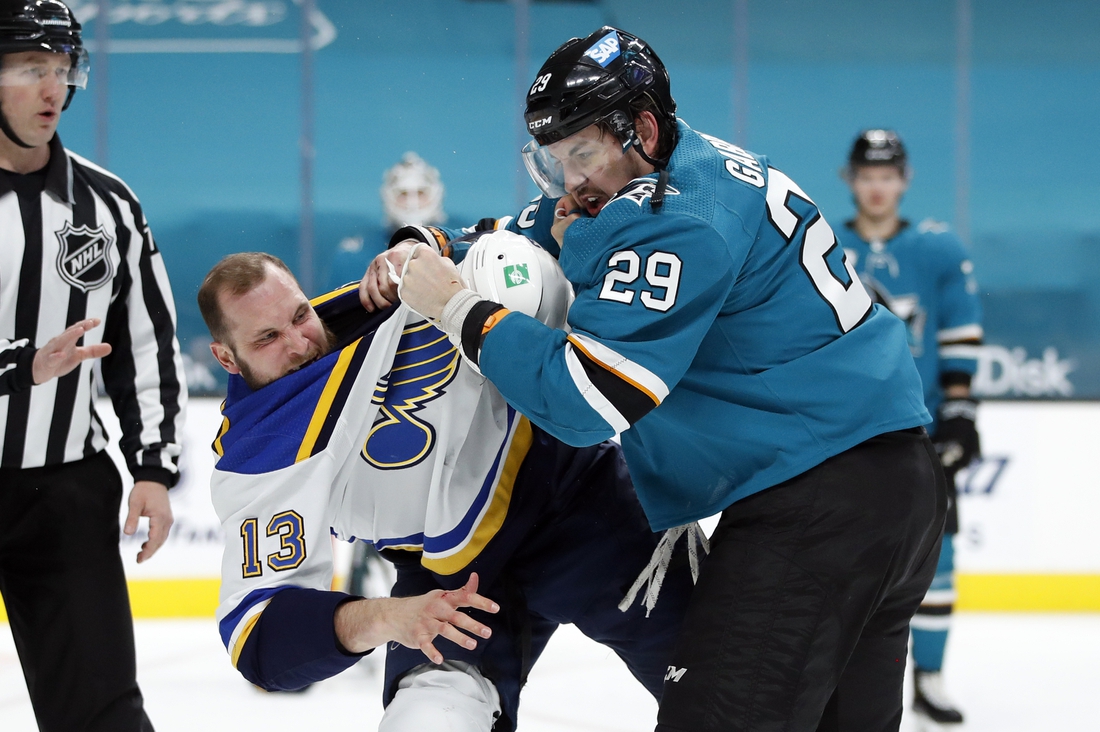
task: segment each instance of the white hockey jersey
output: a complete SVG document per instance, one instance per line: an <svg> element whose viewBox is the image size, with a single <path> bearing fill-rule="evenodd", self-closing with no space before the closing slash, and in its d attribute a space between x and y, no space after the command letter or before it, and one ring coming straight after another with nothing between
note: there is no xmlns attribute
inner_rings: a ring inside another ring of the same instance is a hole
<svg viewBox="0 0 1100 732"><path fill-rule="evenodd" d="M217 458L211 485L212 498L226 535L218 620L222 639L235 664L249 634L273 596L289 586L328 590L332 580L331 534L344 541L365 540L377 547L423 551L422 565L439 574L457 573L478 555L504 522L516 476L533 439L530 424L507 405L497 390L467 366L448 337L402 305L375 330L305 368L254 392L233 376L214 448ZM353 286L327 296L355 295Z"/></svg>

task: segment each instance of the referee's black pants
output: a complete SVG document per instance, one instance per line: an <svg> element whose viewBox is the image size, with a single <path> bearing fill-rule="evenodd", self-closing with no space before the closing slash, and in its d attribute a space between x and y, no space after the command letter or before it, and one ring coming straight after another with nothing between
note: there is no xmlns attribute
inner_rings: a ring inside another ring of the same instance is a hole
<svg viewBox="0 0 1100 732"><path fill-rule="evenodd" d="M831 731L872 732L898 730L902 712L902 689L910 622L935 574L946 509L945 482L935 452L923 429L887 433L867 441L786 482L734 503L723 512L691 601L666 682L658 717L657 732L792 732Z"/></svg>
<svg viewBox="0 0 1100 732"><path fill-rule="evenodd" d="M64 465L25 469L0 469L0 588L38 724L42 732L124 732L152 730L136 680L134 637L127 587L119 551L119 511L122 492L121 479L110 457L103 451L93 457Z"/></svg>

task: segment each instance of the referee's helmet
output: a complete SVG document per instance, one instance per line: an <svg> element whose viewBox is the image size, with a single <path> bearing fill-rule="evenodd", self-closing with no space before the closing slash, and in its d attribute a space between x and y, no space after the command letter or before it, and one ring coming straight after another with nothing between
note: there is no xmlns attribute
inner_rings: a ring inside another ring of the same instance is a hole
<svg viewBox="0 0 1100 732"><path fill-rule="evenodd" d="M71 65L66 82L69 90L63 109L67 109L76 90L86 88L89 66L88 54L82 43L81 26L68 6L59 0L0 0L0 55L32 51L42 51L70 55Z"/></svg>

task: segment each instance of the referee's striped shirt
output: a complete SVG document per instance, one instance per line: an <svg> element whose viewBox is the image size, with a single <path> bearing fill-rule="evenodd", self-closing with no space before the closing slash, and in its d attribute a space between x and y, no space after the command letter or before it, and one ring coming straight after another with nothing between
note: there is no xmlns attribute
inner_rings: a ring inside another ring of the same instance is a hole
<svg viewBox="0 0 1100 732"><path fill-rule="evenodd" d="M164 265L136 196L119 178L65 149L56 135L50 142L50 160L45 171L44 192L24 191L23 179L0 171L0 468L30 468L80 460L102 450L107 444L105 428L96 413L93 361L86 361L67 375L32 387L32 363L36 349L82 318L99 317L102 324L85 335L83 344L111 343L113 352L102 360L103 381L122 426L121 448L135 480L154 480L170 486L176 482L186 395L180 351L175 334L176 313Z"/></svg>

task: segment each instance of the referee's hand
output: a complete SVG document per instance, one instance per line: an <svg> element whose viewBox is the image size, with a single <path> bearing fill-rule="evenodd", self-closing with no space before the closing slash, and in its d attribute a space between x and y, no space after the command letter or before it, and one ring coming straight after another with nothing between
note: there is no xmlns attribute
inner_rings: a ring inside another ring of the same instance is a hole
<svg viewBox="0 0 1100 732"><path fill-rule="evenodd" d="M136 562L141 563L152 557L155 552L164 544L174 521L167 486L158 482L146 480L138 480L130 493L128 504L129 508L123 530L126 535L133 535L137 529L140 516L149 517L148 539L143 543Z"/></svg>
<svg viewBox="0 0 1100 732"><path fill-rule="evenodd" d="M104 357L111 353L112 348L110 344L102 343L85 346L77 346L78 342L85 333L99 326L101 321L97 318L90 318L75 323L59 335L54 337L35 353L32 369L33 384L39 385L57 377L63 376L71 371L84 360Z"/></svg>

